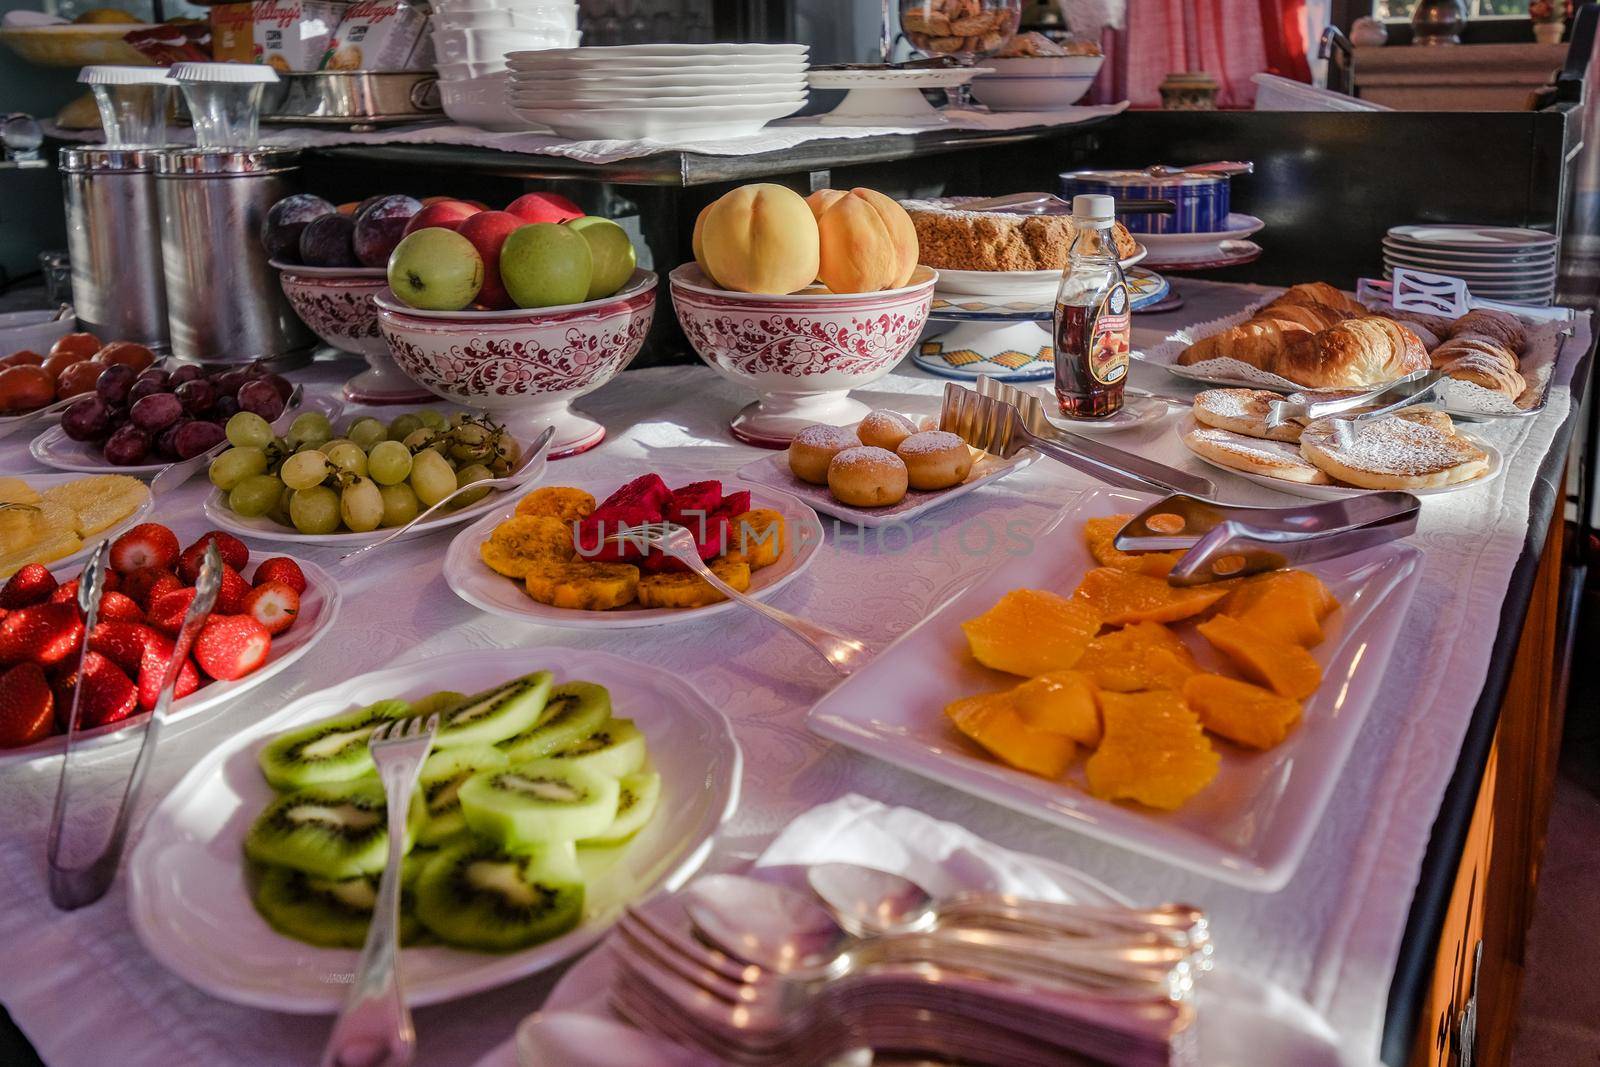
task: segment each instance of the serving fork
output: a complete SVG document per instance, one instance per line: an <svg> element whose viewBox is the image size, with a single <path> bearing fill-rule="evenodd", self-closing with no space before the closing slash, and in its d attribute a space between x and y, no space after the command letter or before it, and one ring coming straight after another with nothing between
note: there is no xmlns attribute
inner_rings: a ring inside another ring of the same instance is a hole
<svg viewBox="0 0 1600 1067"><path fill-rule="evenodd" d="M368 748L385 789L388 830L388 855L355 978L320 1061L323 1067L402 1067L415 1057L416 1034L402 989L399 962L399 917L402 869L409 802L438 728L439 716L434 715L382 723L368 736Z"/></svg>

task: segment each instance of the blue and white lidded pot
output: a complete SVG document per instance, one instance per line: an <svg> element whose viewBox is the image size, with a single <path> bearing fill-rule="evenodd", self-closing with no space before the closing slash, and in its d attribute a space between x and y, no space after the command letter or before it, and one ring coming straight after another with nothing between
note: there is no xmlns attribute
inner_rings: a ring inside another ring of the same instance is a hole
<svg viewBox="0 0 1600 1067"><path fill-rule="evenodd" d="M1153 166L1144 170L1084 170L1061 175L1062 198L1089 193L1112 195L1119 200L1169 200L1176 208L1173 214L1133 213L1118 216L1130 232L1160 234L1221 232L1226 230L1230 211L1230 178L1233 174L1250 172L1254 167L1248 163L1217 163L1188 168Z"/></svg>

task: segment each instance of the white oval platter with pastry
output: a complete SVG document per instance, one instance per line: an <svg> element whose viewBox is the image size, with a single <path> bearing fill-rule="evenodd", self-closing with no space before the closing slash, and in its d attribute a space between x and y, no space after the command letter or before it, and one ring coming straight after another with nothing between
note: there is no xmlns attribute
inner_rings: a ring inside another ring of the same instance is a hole
<svg viewBox="0 0 1600 1067"><path fill-rule="evenodd" d="M992 271L939 268L939 279L935 292L945 294L1010 298L1025 298L1043 295L1053 298L1062 276L1061 270L1009 271ZM1118 261L1124 270L1135 266L1148 256L1150 250L1140 243L1135 254Z"/></svg>

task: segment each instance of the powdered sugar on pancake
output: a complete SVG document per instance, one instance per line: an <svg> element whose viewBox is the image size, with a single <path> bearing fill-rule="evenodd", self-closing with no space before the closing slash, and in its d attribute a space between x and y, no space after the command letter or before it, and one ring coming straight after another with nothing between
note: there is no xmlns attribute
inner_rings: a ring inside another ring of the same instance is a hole
<svg viewBox="0 0 1600 1067"><path fill-rule="evenodd" d="M1435 426L1393 417L1351 424L1348 439L1341 443L1332 419L1319 420L1306 427L1301 439L1302 445L1319 449L1345 466L1378 474L1405 476L1417 476L1448 470L1469 462L1480 462L1487 458L1485 452L1460 436L1442 433Z"/></svg>

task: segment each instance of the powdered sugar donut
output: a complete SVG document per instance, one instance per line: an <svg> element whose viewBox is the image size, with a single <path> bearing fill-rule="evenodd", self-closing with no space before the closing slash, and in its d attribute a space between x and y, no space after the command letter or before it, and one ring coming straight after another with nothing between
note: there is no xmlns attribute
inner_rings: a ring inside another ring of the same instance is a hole
<svg viewBox="0 0 1600 1067"><path fill-rule="evenodd" d="M802 480L819 485L828 484L828 470L830 461L839 453L847 449L859 447L862 443L851 428L820 424L815 424L803 428L792 440L787 454L791 471Z"/></svg>
<svg viewBox="0 0 1600 1067"><path fill-rule="evenodd" d="M904 416L888 410L874 410L862 419L855 432L863 445L882 448L894 452L907 437L918 432L919 427L911 420Z"/></svg>
<svg viewBox="0 0 1600 1067"><path fill-rule="evenodd" d="M937 430L920 431L906 438L895 452L907 467L910 487L920 490L938 490L958 485L966 479L972 469L973 459L971 451L963 440L953 433Z"/></svg>
<svg viewBox="0 0 1600 1067"><path fill-rule="evenodd" d="M878 447L858 446L841 451L832 458L827 471L827 483L833 496L842 503L858 507L880 507L894 505L904 498L908 485L907 465L894 453Z"/></svg>

